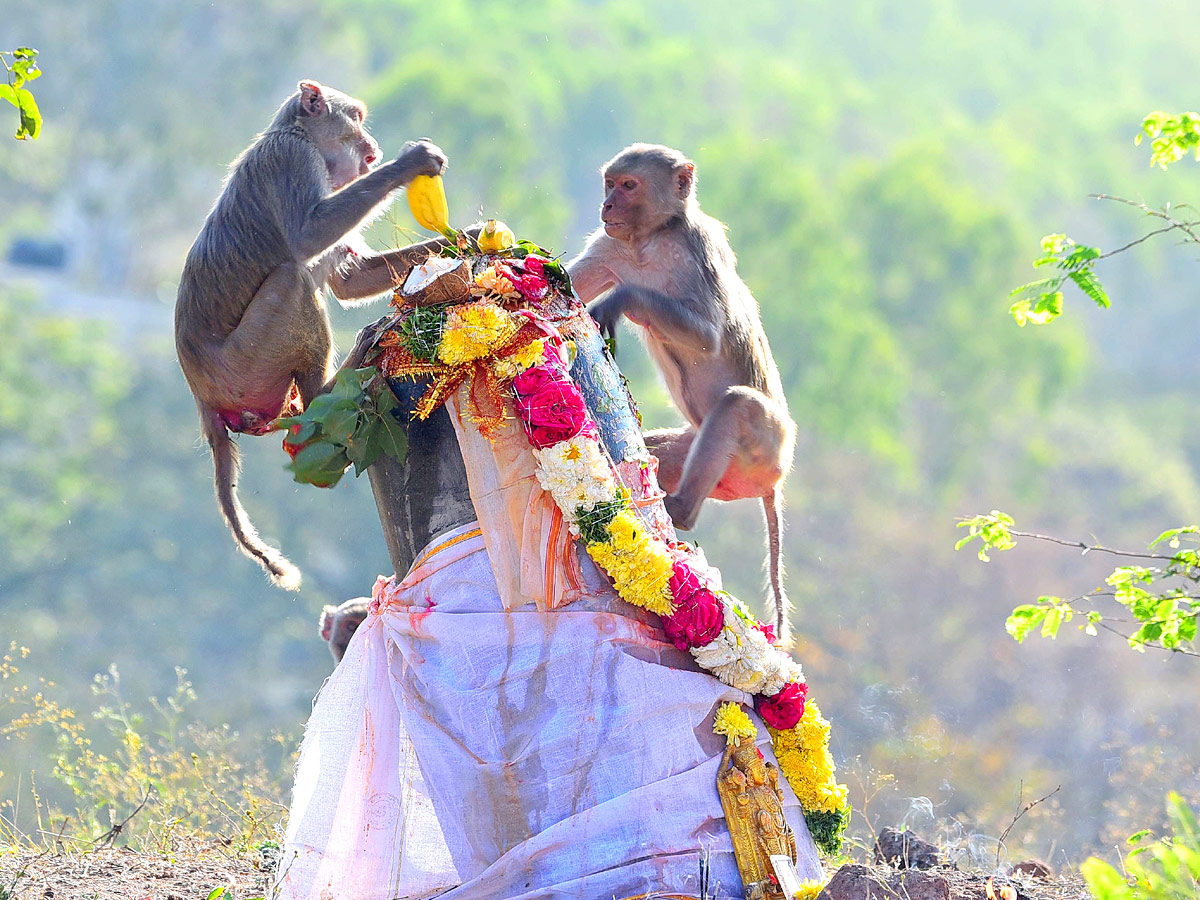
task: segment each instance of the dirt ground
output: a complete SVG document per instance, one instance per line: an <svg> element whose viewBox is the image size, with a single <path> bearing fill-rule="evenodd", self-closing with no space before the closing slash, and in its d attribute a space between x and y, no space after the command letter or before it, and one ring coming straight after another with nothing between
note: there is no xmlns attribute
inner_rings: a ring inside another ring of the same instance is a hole
<svg viewBox="0 0 1200 900"><path fill-rule="evenodd" d="M100 849L82 853L0 853L0 900L207 900L217 889L226 888L220 900L248 900L268 896L270 876L259 866L263 860L257 857L241 856L216 843L205 843L181 849L170 855L151 855L120 848Z"/></svg>
<svg viewBox="0 0 1200 900"><path fill-rule="evenodd" d="M122 848L93 850L86 853L35 854L29 852L0 854L0 900L207 900L217 889L224 888L219 900L252 900L269 896L269 874L261 868L263 861L256 856L239 856L221 845L199 844L169 855L144 854ZM1016 878L1011 883L1017 890L1018 900L1086 900L1089 896L1081 878L1073 873L1046 878ZM951 900L987 900L987 875L942 867L927 871L948 880ZM884 866L870 866L871 872L885 882L896 871Z"/></svg>

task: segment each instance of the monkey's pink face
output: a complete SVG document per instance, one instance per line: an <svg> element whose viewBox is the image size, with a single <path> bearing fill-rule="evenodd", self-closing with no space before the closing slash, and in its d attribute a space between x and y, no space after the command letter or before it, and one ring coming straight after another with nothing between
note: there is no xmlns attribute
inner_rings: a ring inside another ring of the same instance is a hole
<svg viewBox="0 0 1200 900"><path fill-rule="evenodd" d="M321 109L315 113L308 127L326 164L333 190L337 190L369 172L372 166L380 157L379 145L364 127L365 109L360 103L342 95L333 102L323 104Z"/></svg>
<svg viewBox="0 0 1200 900"><path fill-rule="evenodd" d="M609 172L605 173L604 182L605 197L601 212L601 219L607 234L617 240L630 241L642 217L645 186L642 179L636 175Z"/></svg>

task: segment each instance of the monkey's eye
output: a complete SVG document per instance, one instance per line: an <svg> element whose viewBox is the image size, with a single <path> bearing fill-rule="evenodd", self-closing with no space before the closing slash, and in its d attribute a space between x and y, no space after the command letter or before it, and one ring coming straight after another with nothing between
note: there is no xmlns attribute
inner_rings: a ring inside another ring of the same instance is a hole
<svg viewBox="0 0 1200 900"><path fill-rule="evenodd" d="M637 181L630 179L628 179L623 182L622 186L627 190L632 190L637 187Z"/></svg>

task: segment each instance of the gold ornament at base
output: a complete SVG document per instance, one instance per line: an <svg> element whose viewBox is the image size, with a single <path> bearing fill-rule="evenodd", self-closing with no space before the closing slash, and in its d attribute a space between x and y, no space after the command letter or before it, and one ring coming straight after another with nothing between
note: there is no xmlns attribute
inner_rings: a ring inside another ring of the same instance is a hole
<svg viewBox="0 0 1200 900"><path fill-rule="evenodd" d="M728 743L717 777L717 786L747 900L791 900L801 883L795 867L797 856L795 836L783 813L783 794L779 787L779 772L775 765L766 762L751 737L730 729L733 733L726 732Z"/></svg>

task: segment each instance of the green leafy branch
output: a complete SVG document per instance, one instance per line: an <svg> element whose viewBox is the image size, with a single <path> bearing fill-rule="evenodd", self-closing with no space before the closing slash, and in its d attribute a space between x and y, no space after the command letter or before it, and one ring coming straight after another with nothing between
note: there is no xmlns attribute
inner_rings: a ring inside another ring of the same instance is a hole
<svg viewBox="0 0 1200 900"><path fill-rule="evenodd" d="M970 533L956 543L956 550L979 540L978 558L987 562L989 550L1005 551L1014 547L1018 536L1079 549L1082 554L1100 552L1139 562L1115 567L1103 586L1073 598L1044 595L1034 603L1015 607L1006 622L1006 630L1019 642L1038 629L1042 637L1056 638L1061 627L1079 617L1081 630L1094 637L1101 629L1124 638L1133 649L1144 652L1147 647L1200 657L1196 644L1200 614L1200 526L1192 525L1166 530L1151 542L1146 552L1121 550L1014 529L1014 519L994 509L991 513L962 519L957 526L968 528ZM1096 601L1104 597L1123 608L1129 617L1112 617L1095 608ZM1158 552L1164 545L1171 553Z"/></svg>
<svg viewBox="0 0 1200 900"><path fill-rule="evenodd" d="M1150 139L1151 153L1150 165L1156 165L1165 170L1169 165L1182 159L1190 153L1200 162L1200 113L1188 112L1173 115L1160 111L1153 111L1144 118L1141 131L1135 138L1135 144L1140 145L1145 137Z"/></svg>
<svg viewBox="0 0 1200 900"><path fill-rule="evenodd" d="M41 131L42 117L33 94L25 85L41 76L42 72L35 61L39 51L26 47L22 47L12 51L0 51L0 64L4 69L7 77L5 84L0 84L0 96L18 109L19 123L15 136L17 140L37 139Z"/></svg>
<svg viewBox="0 0 1200 900"><path fill-rule="evenodd" d="M1081 872L1094 900L1186 900L1200 896L1200 826L1196 814L1178 793L1170 792L1167 802L1167 814L1173 834L1147 843L1152 834L1149 830L1139 831L1126 840L1134 848L1126 859L1125 874L1095 856L1082 863Z"/></svg>
<svg viewBox="0 0 1200 900"><path fill-rule="evenodd" d="M1069 280L1102 308L1107 308L1111 303L1094 270L1095 261L1104 257L1098 248L1079 244L1062 234L1049 234L1041 239L1042 255L1032 264L1039 268L1052 265L1058 270L1055 274L1017 287L1010 292L1010 297L1018 298L1010 308L1010 313L1021 328L1027 324L1044 325L1062 314L1062 287Z"/></svg>
<svg viewBox="0 0 1200 900"><path fill-rule="evenodd" d="M1160 208L1153 208L1142 202L1104 194L1092 194L1093 199L1114 201L1140 210L1146 215L1160 220L1163 225L1116 249L1102 253L1098 248L1080 244L1062 234L1045 235L1041 241L1042 255L1033 262L1034 267L1053 266L1058 270L1053 275L1016 287L1009 294L1016 298L1009 310L1019 326L1047 324L1062 315L1062 288L1069 280L1101 308L1109 308L1110 300L1095 271L1096 262L1124 252L1150 239L1167 233L1180 232L1184 237L1183 243L1200 243L1200 220L1175 216L1174 210L1189 209L1186 205L1167 204ZM1151 164L1164 169L1191 153L1200 162L1200 113L1190 112L1173 115L1158 111L1147 115L1135 140L1139 145L1146 136L1151 139Z"/></svg>
<svg viewBox="0 0 1200 900"><path fill-rule="evenodd" d="M357 477L385 453L403 463L407 452L407 436L394 411L399 402L375 367L339 370L332 390L315 398L301 415L278 419L277 424L289 430L283 445L293 457L289 466L296 482L330 488L338 483L347 468L353 464Z"/></svg>

